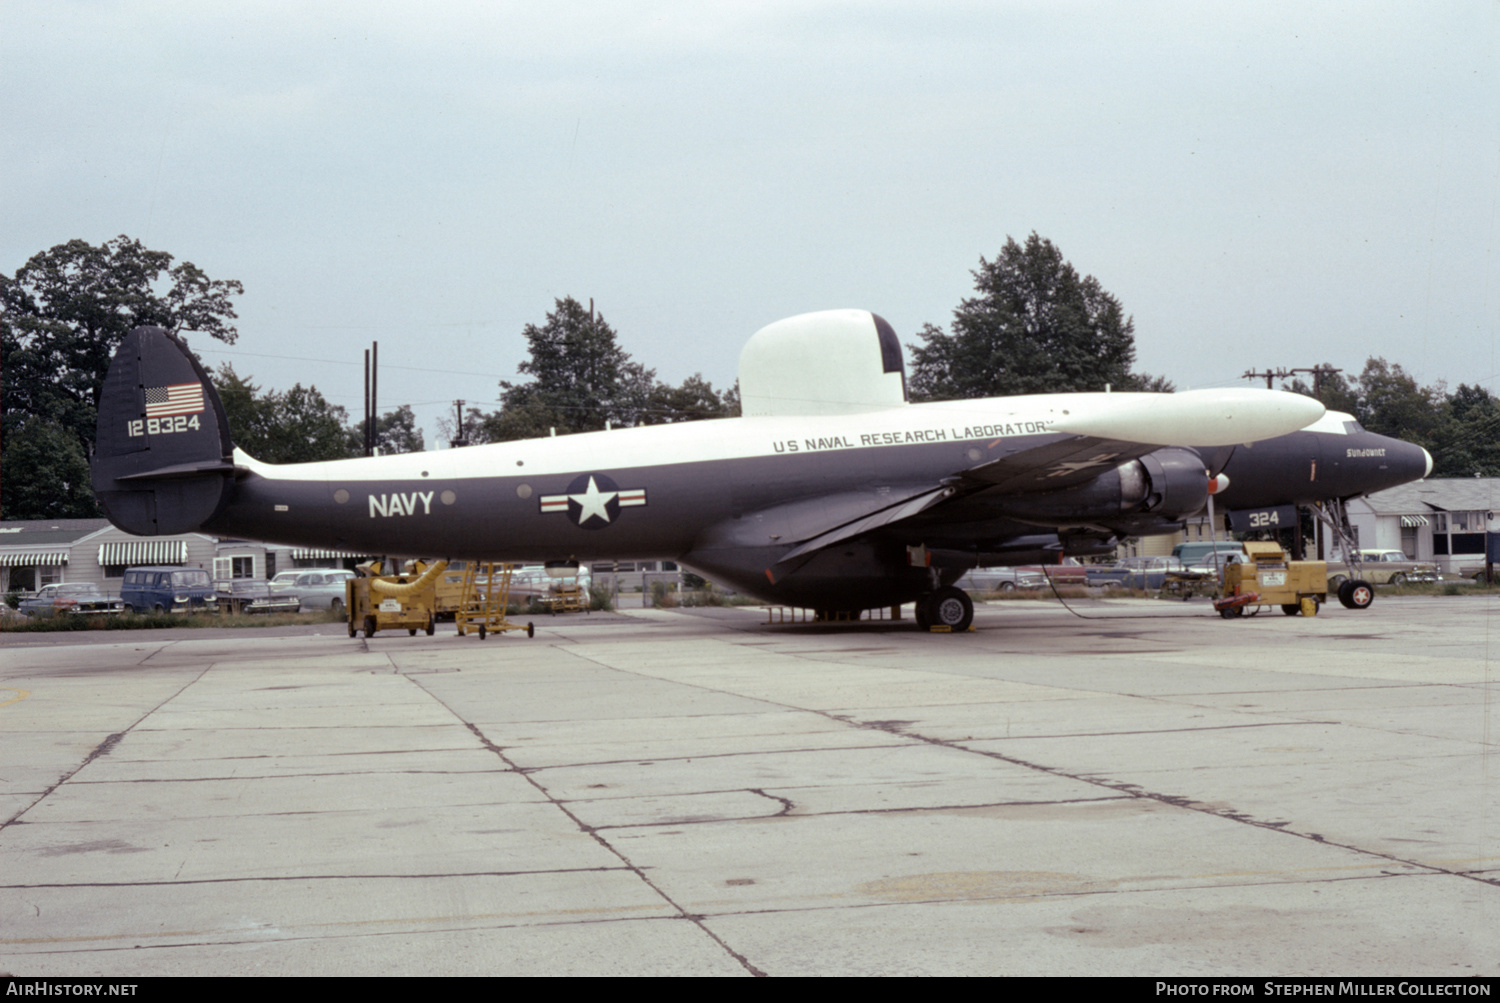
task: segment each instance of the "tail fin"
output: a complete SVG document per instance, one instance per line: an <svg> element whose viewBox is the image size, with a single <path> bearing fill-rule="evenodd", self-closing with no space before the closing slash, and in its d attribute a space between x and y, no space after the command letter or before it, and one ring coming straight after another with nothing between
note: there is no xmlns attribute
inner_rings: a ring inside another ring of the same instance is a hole
<svg viewBox="0 0 1500 1003"><path fill-rule="evenodd" d="M112 523L128 532L143 536L166 535L195 530L216 513L232 491L234 471L231 442L225 410L206 372L182 342L157 327L139 327L128 334L116 352L107 375L99 404L92 478L94 494Z"/></svg>

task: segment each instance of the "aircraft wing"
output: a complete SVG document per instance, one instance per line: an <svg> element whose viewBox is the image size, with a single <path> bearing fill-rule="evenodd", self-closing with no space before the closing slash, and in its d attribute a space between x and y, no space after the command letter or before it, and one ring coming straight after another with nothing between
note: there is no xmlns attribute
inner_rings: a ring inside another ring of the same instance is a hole
<svg viewBox="0 0 1500 1003"><path fill-rule="evenodd" d="M1109 468L1169 446L1220 448L1286 434L1316 421L1325 410L1319 402L1301 395L1244 388L1226 388L1167 394L1080 394L1064 398L1049 431L1074 434L997 457L961 472L963 479L1022 493L1056 490L1087 482ZM995 440L989 448L1004 449L1003 440Z"/></svg>
<svg viewBox="0 0 1500 1003"><path fill-rule="evenodd" d="M1231 388L1170 394L1093 394L1069 396L1048 429L1054 433L1007 452L1014 440L996 439L986 447L997 455L928 485L910 486L893 501L888 497L847 498L811 533L804 518L801 532L783 538L800 543L776 563L785 569L820 549L918 515L954 495L995 487L1016 494L1060 491L1088 483L1116 466L1170 446L1208 447L1204 451L1292 432L1321 417L1323 405L1302 395Z"/></svg>
<svg viewBox="0 0 1500 1003"><path fill-rule="evenodd" d="M1018 493L1058 490L1087 482L1110 468L1152 452L1160 446L1092 436L1072 436L1036 447L1009 454L958 472L961 478L978 486L999 487Z"/></svg>

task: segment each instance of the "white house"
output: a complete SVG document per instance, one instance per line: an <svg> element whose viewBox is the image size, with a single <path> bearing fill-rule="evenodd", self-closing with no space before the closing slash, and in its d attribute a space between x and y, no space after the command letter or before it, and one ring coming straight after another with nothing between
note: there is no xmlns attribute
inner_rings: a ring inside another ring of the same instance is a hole
<svg viewBox="0 0 1500 1003"><path fill-rule="evenodd" d="M1349 501L1347 508L1360 549L1401 549L1409 559L1435 562L1441 571L1458 573L1462 567L1484 562L1486 530L1500 533L1500 478L1429 478Z"/></svg>

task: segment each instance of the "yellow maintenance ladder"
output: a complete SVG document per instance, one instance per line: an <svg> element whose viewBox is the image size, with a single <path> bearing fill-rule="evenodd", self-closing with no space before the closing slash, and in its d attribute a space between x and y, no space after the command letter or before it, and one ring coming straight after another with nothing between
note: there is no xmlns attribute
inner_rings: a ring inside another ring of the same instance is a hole
<svg viewBox="0 0 1500 1003"><path fill-rule="evenodd" d="M492 631L525 630L529 638L535 634L532 622L521 624L509 621L506 616L513 565L472 560L467 562L463 588L463 600L455 612L457 633L462 636L474 628L482 640Z"/></svg>

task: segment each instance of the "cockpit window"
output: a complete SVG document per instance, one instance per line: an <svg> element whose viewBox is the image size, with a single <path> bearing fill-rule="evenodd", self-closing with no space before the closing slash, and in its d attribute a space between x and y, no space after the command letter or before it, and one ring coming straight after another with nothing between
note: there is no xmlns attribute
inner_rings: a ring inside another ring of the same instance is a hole
<svg viewBox="0 0 1500 1003"><path fill-rule="evenodd" d="M1360 433L1364 431L1358 422L1354 420L1347 420L1343 423L1346 433L1352 434L1355 433Z"/></svg>

